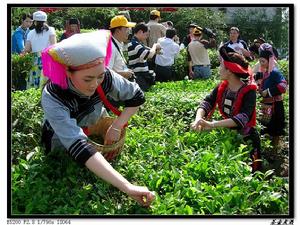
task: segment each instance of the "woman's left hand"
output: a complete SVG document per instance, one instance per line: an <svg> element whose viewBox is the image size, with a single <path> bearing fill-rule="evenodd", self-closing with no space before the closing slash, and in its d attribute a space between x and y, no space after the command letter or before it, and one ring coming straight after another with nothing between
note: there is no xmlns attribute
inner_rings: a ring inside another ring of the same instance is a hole
<svg viewBox="0 0 300 225"><path fill-rule="evenodd" d="M265 91L261 91L260 93L262 97L266 97L268 94L268 90L263 90Z"/></svg>
<svg viewBox="0 0 300 225"><path fill-rule="evenodd" d="M110 145L116 143L118 141L119 141L121 134L121 129L117 128L116 128L111 125L108 129L106 134L105 137L104 144Z"/></svg>
<svg viewBox="0 0 300 225"><path fill-rule="evenodd" d="M202 130L210 130L214 128L214 122L210 122L205 120L201 118L198 123L201 125Z"/></svg>

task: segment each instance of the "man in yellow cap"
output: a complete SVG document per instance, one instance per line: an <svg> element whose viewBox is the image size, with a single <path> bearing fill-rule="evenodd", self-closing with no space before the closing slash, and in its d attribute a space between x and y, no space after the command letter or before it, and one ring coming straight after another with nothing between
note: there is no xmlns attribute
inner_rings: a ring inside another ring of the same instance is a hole
<svg viewBox="0 0 300 225"><path fill-rule="evenodd" d="M157 10L152 10L150 13L150 19L147 25L149 29L149 35L146 41L144 44L151 48L152 48L155 43L157 43L158 39L166 36L166 27L158 22L161 20L160 12ZM154 70L155 66L155 56L150 60L149 61L149 68L150 70Z"/></svg>
<svg viewBox="0 0 300 225"><path fill-rule="evenodd" d="M166 33L166 27L159 23L160 19L161 21L160 12L157 10L152 10L150 13L150 19L146 26L148 26L150 30L149 37L147 41L147 46L151 48L152 47L154 43L156 43L159 38L164 37L165 37Z"/></svg>
<svg viewBox="0 0 300 225"><path fill-rule="evenodd" d="M112 56L109 64L108 67L119 74L128 79L132 78L134 74L134 72L127 67L127 61L124 56L123 53L123 48L124 44L128 39L130 28L134 27L137 23L129 22L128 21L124 15L119 15L114 17L113 17L110 22L110 28L112 35Z"/></svg>
<svg viewBox="0 0 300 225"><path fill-rule="evenodd" d="M191 79L206 79L210 77L211 73L210 65L210 61L207 49L215 47L215 40L213 37L209 37L209 41L207 40L202 39L202 28L198 26L197 26L193 29L193 33L194 38L188 45L187 49L189 66L189 75Z"/></svg>

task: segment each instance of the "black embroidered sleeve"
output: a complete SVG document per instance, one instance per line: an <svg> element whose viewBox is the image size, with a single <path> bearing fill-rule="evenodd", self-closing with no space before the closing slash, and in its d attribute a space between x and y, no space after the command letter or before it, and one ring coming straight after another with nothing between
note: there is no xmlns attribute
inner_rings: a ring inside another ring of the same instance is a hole
<svg viewBox="0 0 300 225"><path fill-rule="evenodd" d="M256 93L253 89L252 91L250 91L244 95L243 101L240 112L236 115L231 118L235 121L234 122L238 125L238 128L242 128L246 126L246 125L249 121L250 120L255 109L256 101Z"/></svg>
<svg viewBox="0 0 300 225"><path fill-rule="evenodd" d="M211 93L204 98L204 99L200 104L199 108L205 109L203 110L207 113L205 115L206 117L213 108L216 103L218 88L219 88L219 84Z"/></svg>
<svg viewBox="0 0 300 225"><path fill-rule="evenodd" d="M277 96L275 95L280 95L286 92L287 87L287 83L284 79L283 81L276 85L276 86L269 88L269 91L271 95L270 97Z"/></svg>
<svg viewBox="0 0 300 225"><path fill-rule="evenodd" d="M145 97L143 91L139 89L133 98L129 100L124 101L125 107L134 107L142 105L144 102L145 104Z"/></svg>
<svg viewBox="0 0 300 225"><path fill-rule="evenodd" d="M104 79L101 85L104 92L106 94L111 91L112 87L112 76L110 70L106 70L105 74Z"/></svg>
<svg viewBox="0 0 300 225"><path fill-rule="evenodd" d="M86 161L98 151L90 144L85 140L83 139L79 139L73 143L67 150L68 154L77 162L82 166L84 166Z"/></svg>

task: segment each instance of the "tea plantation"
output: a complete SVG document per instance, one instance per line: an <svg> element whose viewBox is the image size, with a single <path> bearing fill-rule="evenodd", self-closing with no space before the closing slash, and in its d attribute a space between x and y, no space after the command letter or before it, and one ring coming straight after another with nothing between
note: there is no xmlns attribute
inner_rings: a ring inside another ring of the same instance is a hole
<svg viewBox="0 0 300 225"><path fill-rule="evenodd" d="M249 155L250 148L236 131L225 129L221 129L199 133L190 130L189 125L193 120L199 102L220 81L215 78L205 81L179 81L160 84L156 84L146 95L146 102L139 111L130 121L124 150L121 154L112 164L114 168L127 178L130 182L147 186L156 193L156 199L150 208L142 208L133 200L110 185L97 178L85 168L80 167L74 162L62 151L55 151L46 156L40 144L40 132L43 114L40 104L40 90L30 90L12 93L12 169L11 174L12 214L19 215L53 214L58 215L118 215L139 214L162 215L250 215L289 214L289 180L275 175L273 170L267 170L251 174ZM263 147L267 147L270 143L264 139ZM285 104L288 109L288 100L286 96ZM215 113L215 118L219 116Z"/></svg>

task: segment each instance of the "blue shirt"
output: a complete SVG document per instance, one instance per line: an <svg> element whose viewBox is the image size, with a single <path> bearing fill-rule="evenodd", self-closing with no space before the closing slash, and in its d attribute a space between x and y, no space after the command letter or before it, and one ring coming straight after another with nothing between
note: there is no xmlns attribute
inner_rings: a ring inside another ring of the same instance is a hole
<svg viewBox="0 0 300 225"><path fill-rule="evenodd" d="M12 53L17 53L19 54L24 50L25 46L25 42L27 38L27 35L29 32L30 31L29 28L26 28L25 30L19 26L15 31L12 36Z"/></svg>
<svg viewBox="0 0 300 225"><path fill-rule="evenodd" d="M276 68L274 68L271 72L269 76L263 79L262 84L262 90L264 90L268 89L268 96L266 97L273 97L277 95L280 95L285 92L287 87L287 83L282 73Z"/></svg>

